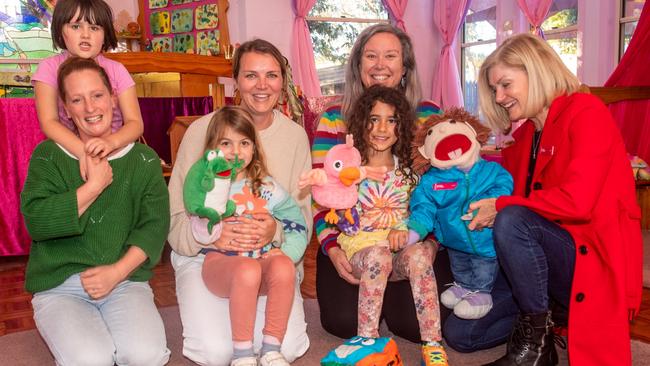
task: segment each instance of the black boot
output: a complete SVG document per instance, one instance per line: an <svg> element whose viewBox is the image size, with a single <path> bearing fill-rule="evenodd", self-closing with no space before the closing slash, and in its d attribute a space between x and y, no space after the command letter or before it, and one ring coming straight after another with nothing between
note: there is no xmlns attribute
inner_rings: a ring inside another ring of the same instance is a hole
<svg viewBox="0 0 650 366"><path fill-rule="evenodd" d="M535 314L520 314L507 345L507 354L501 358L487 365L494 366L508 366L512 365L523 366L555 366L558 362L558 356L554 346L553 325L551 318L551 311Z"/></svg>

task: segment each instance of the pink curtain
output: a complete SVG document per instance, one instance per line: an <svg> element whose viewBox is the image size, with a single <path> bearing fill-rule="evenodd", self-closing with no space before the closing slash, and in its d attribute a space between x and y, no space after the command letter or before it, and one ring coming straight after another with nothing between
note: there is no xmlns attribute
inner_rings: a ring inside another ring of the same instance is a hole
<svg viewBox="0 0 650 366"><path fill-rule="evenodd" d="M434 10L433 19L442 36L443 44L432 88L432 97L434 101L444 109L454 106L464 106L462 92L455 54L452 45L467 12L471 0L438 0L434 2Z"/></svg>
<svg viewBox="0 0 650 366"><path fill-rule="evenodd" d="M407 4L408 4L408 0L382 0L383 4L389 12L393 20L393 24L398 28L405 32L406 32L406 28L404 23L403 18Z"/></svg>
<svg viewBox="0 0 650 366"><path fill-rule="evenodd" d="M541 25L545 19L554 0L517 0L518 5L525 15L530 24L534 27L534 34L544 38L543 32L541 28Z"/></svg>
<svg viewBox="0 0 650 366"><path fill-rule="evenodd" d="M629 45L619 64L605 84L606 87L617 86L650 86L650 75L647 64L650 59L650 2L646 1L638 23ZM650 100L640 100L638 101L627 101L609 104L609 108L619 127L629 153L639 156L647 162L650 162Z"/></svg>
<svg viewBox="0 0 650 366"><path fill-rule="evenodd" d="M313 47L309 30L305 17L314 5L317 0L293 0L295 17L293 28L293 42L291 48L293 64L292 63L293 74L296 84L300 86L306 96L314 97L321 95L319 79L315 67Z"/></svg>

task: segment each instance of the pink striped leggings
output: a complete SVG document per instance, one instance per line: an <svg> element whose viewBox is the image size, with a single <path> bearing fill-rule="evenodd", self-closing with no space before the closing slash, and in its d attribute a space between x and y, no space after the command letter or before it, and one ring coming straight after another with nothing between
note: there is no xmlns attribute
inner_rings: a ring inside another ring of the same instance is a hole
<svg viewBox="0 0 650 366"><path fill-rule="evenodd" d="M253 336L258 296L267 295L265 318L263 334L273 336L282 341L287 329L287 325L293 301L296 277L294 264L290 258L283 254L275 255L256 259L240 256L229 256L215 252L211 252L206 255L202 269L202 276L207 289L217 296L230 299L230 315L233 341L253 341Z"/></svg>

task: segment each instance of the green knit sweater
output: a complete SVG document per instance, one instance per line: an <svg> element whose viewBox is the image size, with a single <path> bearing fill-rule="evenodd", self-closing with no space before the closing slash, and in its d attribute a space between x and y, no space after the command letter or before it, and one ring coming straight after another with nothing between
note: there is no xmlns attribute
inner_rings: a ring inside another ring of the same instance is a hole
<svg viewBox="0 0 650 366"><path fill-rule="evenodd" d="M47 140L37 146L31 157L28 173L21 197L21 209L27 229L32 237L32 244L26 271L25 288L33 293L50 289L60 285L70 276L95 266L113 264L121 258L132 244L141 248L149 258L132 273L129 279L133 281L146 281L152 277L152 269L159 260L169 228L169 205L168 192L162 174L159 158L153 150L141 144L130 145L109 162L113 173L113 181L82 215L78 217L76 189L83 184L79 171L79 161L69 155L51 140Z"/></svg>

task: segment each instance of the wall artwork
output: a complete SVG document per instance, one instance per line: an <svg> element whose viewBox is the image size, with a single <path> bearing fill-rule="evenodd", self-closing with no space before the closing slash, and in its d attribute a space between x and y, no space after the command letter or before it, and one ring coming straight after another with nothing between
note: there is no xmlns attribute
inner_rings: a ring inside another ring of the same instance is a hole
<svg viewBox="0 0 650 366"><path fill-rule="evenodd" d="M52 11L56 2L55 0L2 0L0 10L0 97L29 97L31 93L30 75L36 70L39 60L60 52L53 48L49 26L51 21Z"/></svg>
<svg viewBox="0 0 650 366"><path fill-rule="evenodd" d="M144 0L144 18L147 38L151 41L151 50L159 52L170 52L193 53L205 55L216 55L220 53L220 39L218 7L214 0Z"/></svg>

